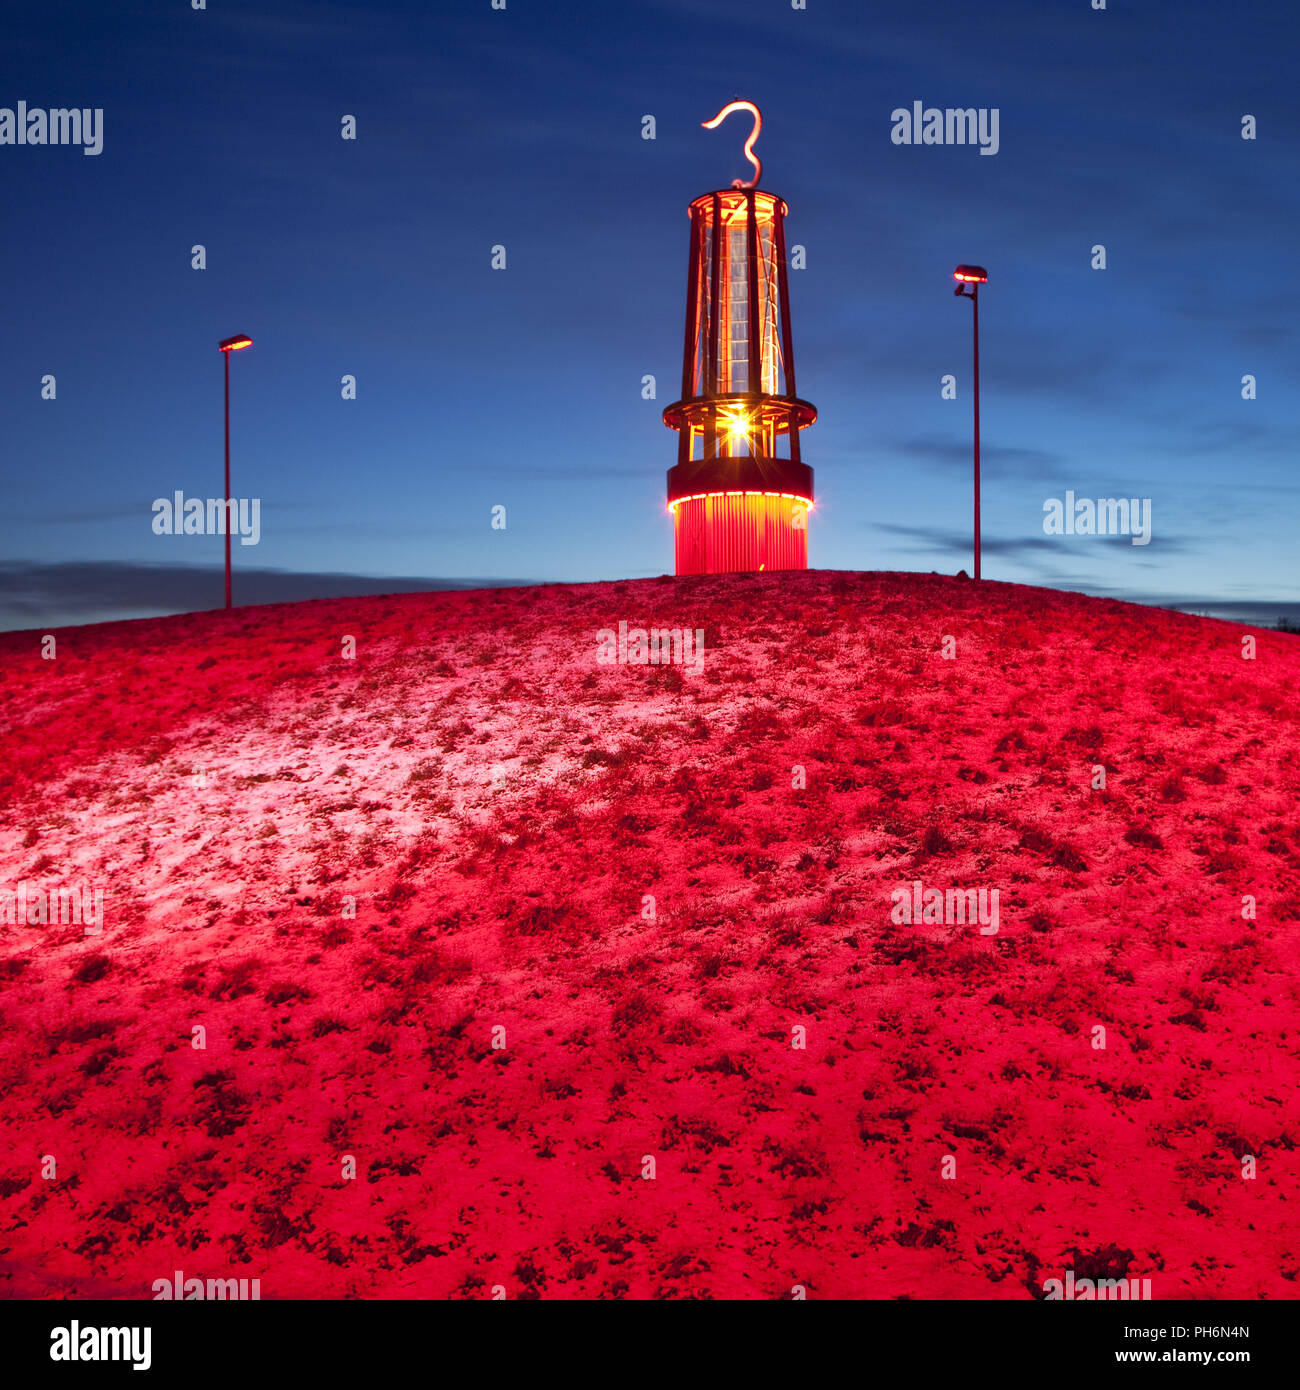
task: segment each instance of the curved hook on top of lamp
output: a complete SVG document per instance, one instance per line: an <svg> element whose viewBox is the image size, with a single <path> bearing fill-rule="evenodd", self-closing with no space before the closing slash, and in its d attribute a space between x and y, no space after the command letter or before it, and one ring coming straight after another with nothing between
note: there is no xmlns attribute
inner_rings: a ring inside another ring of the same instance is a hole
<svg viewBox="0 0 1300 1390"><path fill-rule="evenodd" d="M748 181L737 179L732 181L731 188L756 188L762 175L762 162L753 152L753 148L762 128L762 117L758 107L750 101L737 100L725 105L712 120L702 123L703 129L715 129L732 113L742 111L750 113L754 121L753 128L744 146L744 154L755 169L754 177Z"/></svg>

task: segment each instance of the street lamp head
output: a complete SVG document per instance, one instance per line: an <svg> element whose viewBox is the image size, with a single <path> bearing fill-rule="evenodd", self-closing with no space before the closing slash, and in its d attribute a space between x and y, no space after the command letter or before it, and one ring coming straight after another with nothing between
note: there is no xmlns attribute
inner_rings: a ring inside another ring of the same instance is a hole
<svg viewBox="0 0 1300 1390"><path fill-rule="evenodd" d="M953 273L954 279L965 283L986 283L988 279L987 271L983 267L963 264L958 266Z"/></svg>
<svg viewBox="0 0 1300 1390"><path fill-rule="evenodd" d="M252 339L245 335L239 334L219 342L219 351L226 352L241 350L252 345Z"/></svg>

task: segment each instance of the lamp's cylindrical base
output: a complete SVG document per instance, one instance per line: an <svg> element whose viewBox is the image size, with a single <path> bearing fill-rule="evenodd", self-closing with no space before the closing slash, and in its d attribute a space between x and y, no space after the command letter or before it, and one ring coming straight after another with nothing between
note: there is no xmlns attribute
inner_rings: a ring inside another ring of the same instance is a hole
<svg viewBox="0 0 1300 1390"><path fill-rule="evenodd" d="M677 575L773 570L802 570L808 567L807 531L808 505L804 499L768 494L716 494L682 499L674 504L675 570Z"/></svg>

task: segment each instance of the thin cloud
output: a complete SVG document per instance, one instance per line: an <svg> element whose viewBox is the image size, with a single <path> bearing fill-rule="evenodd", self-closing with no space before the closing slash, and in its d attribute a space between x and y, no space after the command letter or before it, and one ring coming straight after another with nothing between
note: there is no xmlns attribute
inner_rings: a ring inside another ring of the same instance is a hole
<svg viewBox="0 0 1300 1390"><path fill-rule="evenodd" d="M1045 449L981 444L981 466L992 476L1043 478L1046 474L1074 465L1066 455ZM971 441L947 440L931 434L898 441L892 447L907 457L940 467L969 469L972 461Z"/></svg>
<svg viewBox="0 0 1300 1390"><path fill-rule="evenodd" d="M221 568L107 561L54 563L0 563L0 628L9 629L117 618L159 616L220 608L224 601L224 572ZM238 606L291 602L315 599L443 590L511 587L539 582L529 579L357 575L343 572L313 573L264 568L236 570L233 595Z"/></svg>

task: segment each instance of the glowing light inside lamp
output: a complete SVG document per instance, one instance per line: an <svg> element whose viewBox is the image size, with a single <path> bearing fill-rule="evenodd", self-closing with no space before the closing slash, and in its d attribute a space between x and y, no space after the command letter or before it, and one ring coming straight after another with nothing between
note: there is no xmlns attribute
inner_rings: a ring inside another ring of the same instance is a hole
<svg viewBox="0 0 1300 1390"><path fill-rule="evenodd" d="M722 422L725 426L728 438L732 442L748 439L753 427L752 422L747 414L742 410L737 410L732 415L722 417Z"/></svg>

